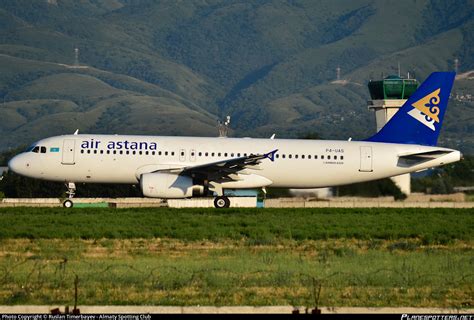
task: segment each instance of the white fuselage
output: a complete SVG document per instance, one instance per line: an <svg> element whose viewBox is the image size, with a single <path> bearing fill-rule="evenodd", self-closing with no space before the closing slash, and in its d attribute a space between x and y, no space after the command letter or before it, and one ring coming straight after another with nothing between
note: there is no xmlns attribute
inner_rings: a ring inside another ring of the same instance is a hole
<svg viewBox="0 0 474 320"><path fill-rule="evenodd" d="M194 166L254 154L263 154L278 148L274 161L264 158L258 168L246 169L239 180L224 183L223 188L287 187L292 188L312 188L342 185L394 176L458 161L461 156L459 151L444 148L415 145L351 141L233 138L173 137L114 135L66 135L44 139L36 143L36 146L45 147L46 152L25 152L15 157L9 165L12 170L22 175L45 180L82 183L111 183L138 184L141 174L167 169ZM407 166L400 163L399 156L404 154L433 151L436 150L451 151L445 155L415 165Z"/></svg>

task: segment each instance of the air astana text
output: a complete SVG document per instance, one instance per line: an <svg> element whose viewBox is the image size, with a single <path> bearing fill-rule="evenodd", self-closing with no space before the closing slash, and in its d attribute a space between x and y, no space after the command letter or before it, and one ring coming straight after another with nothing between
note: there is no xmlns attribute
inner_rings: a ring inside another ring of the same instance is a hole
<svg viewBox="0 0 474 320"><path fill-rule="evenodd" d="M104 144L100 141L92 139L88 140L81 141L81 149L97 149L104 145L105 145L107 149L112 150L157 150L157 143L153 142L127 141L128 140L120 141L110 141L104 142Z"/></svg>

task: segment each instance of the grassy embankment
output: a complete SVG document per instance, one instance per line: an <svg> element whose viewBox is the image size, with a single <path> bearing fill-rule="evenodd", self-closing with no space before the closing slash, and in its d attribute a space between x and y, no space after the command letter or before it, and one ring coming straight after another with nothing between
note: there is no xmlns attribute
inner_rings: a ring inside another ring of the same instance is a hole
<svg viewBox="0 0 474 320"><path fill-rule="evenodd" d="M407 306L472 307L473 271L472 210L432 209L421 210L399 209L267 209L263 210L247 209L220 211L204 209L173 210L169 209L111 210L107 209L0 209L0 304L73 304L73 278L79 277L79 304L230 305L314 305L320 287L319 306Z"/></svg>

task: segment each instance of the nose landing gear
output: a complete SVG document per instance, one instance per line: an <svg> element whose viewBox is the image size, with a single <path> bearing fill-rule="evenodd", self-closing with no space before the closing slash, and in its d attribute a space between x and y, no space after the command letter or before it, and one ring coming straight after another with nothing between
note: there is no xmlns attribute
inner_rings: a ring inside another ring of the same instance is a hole
<svg viewBox="0 0 474 320"><path fill-rule="evenodd" d="M72 200L73 196L74 197L76 189L75 183L73 182L69 182L65 184L68 190L67 192L66 190L66 194L68 194L68 199L66 199L63 203L63 207L66 208L72 208L74 204Z"/></svg>
<svg viewBox="0 0 474 320"><path fill-rule="evenodd" d="M63 202L63 207L66 208L72 208L73 206L73 202L70 200L68 199Z"/></svg>

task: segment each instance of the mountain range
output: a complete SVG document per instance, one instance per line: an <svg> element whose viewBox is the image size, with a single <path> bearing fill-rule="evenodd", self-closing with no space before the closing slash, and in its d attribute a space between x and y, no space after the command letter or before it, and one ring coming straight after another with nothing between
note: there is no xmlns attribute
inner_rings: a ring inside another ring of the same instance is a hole
<svg viewBox="0 0 474 320"><path fill-rule="evenodd" d="M385 1L365 0L338 1L288 0L175 0L163 1L141 0L1 0L0 8L0 150L26 145L47 136L71 133L78 129L84 133L99 133L216 136L216 122L231 115L231 136L270 137L274 132L279 138L317 135L325 139L363 139L375 132L374 114L367 109L368 81L392 74L415 77L421 82L433 71L454 70L456 62L459 72L440 138L441 145L460 149L464 152L474 153L474 96L474 23L474 0L424 0ZM340 68L340 80L335 82L336 68Z"/></svg>

